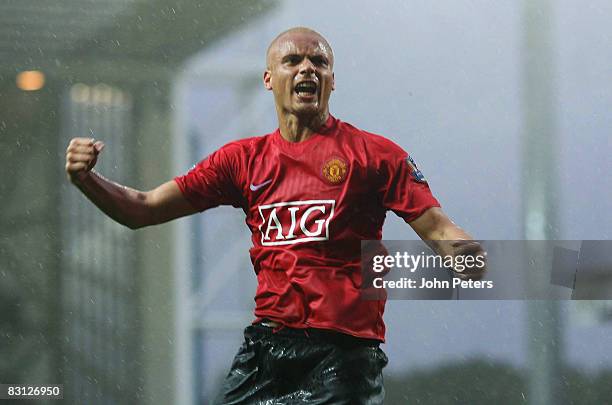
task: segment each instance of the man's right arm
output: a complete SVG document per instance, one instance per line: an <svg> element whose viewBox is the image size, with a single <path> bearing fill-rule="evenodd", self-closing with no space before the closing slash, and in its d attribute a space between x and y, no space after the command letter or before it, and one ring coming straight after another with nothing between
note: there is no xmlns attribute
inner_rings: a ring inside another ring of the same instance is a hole
<svg viewBox="0 0 612 405"><path fill-rule="evenodd" d="M69 144L66 154L66 170L69 180L91 201L103 212L114 220L132 229L163 223L173 219L192 214L198 212L187 200L183 195L177 184L173 181L169 181L150 191L139 191L116 183L109 180L92 170L96 163L98 157L105 144L97 142L90 138L73 138Z"/></svg>

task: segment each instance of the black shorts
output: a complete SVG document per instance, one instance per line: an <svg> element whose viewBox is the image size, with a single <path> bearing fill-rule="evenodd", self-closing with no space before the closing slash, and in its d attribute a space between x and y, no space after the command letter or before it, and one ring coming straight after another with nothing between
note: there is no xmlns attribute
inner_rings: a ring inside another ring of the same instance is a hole
<svg viewBox="0 0 612 405"><path fill-rule="evenodd" d="M379 347L378 341L357 338L344 334L316 329L301 330L285 328L275 332L271 328L260 325L254 325L246 328L244 332L245 340L234 360L230 371L224 381L221 392L215 404L264 404L268 405L293 404L327 404L374 405L383 404L384 394L382 371L388 360L385 354Z"/></svg>

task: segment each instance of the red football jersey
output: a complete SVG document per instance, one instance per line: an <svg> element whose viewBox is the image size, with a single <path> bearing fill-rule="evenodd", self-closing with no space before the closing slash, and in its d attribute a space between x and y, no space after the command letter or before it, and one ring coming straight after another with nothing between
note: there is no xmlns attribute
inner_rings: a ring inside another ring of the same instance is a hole
<svg viewBox="0 0 612 405"><path fill-rule="evenodd" d="M242 208L246 215L246 223L252 234L251 258L258 281L255 315L258 319L268 318L289 327L329 329L356 336L384 341L385 326L382 318L385 300L369 301L360 298L361 275L360 260L361 240L380 240L387 209L391 210L408 222L414 220L430 207L439 206L422 175L404 150L386 138L363 131L331 116L321 130L303 142L291 143L282 138L279 130L264 136L244 139L229 143L207 157L186 174L175 179L186 198L200 211L221 205L231 205Z"/></svg>

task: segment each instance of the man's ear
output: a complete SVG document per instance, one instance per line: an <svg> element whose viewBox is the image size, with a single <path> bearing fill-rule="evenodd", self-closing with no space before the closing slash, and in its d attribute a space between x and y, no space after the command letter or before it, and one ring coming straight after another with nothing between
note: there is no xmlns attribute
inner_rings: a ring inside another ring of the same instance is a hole
<svg viewBox="0 0 612 405"><path fill-rule="evenodd" d="M267 90L272 90L272 80L271 71L269 70L265 70L263 76L263 81L264 85Z"/></svg>

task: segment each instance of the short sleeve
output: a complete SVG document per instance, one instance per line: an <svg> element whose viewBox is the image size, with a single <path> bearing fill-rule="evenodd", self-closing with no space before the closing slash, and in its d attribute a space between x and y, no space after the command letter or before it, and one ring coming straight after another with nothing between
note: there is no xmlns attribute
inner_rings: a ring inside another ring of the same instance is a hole
<svg viewBox="0 0 612 405"><path fill-rule="evenodd" d="M174 179L186 199L199 211L203 211L207 209L222 205L231 205L235 207L241 207L243 198L239 190L237 179L240 174L241 161L240 156L240 148L232 144L228 144L210 155L197 164L185 174Z"/></svg>
<svg viewBox="0 0 612 405"><path fill-rule="evenodd" d="M392 211L407 222L410 222L416 219L428 209L432 207L440 207L439 203L433 195L426 180L410 156L405 151L401 150L389 157L383 164L383 172L386 176L385 181L382 187L382 200L385 208Z"/></svg>

